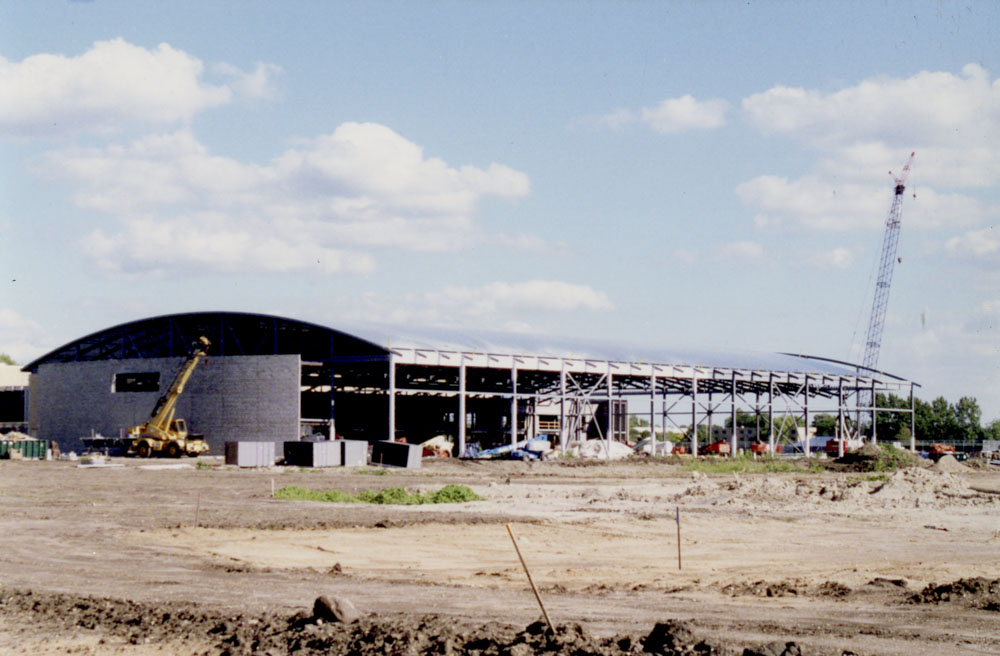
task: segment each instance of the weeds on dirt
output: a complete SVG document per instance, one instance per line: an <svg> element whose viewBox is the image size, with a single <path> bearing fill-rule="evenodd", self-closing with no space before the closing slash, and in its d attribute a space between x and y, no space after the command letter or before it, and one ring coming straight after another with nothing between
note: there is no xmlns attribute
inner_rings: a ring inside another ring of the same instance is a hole
<svg viewBox="0 0 1000 656"><path fill-rule="evenodd" d="M296 486L286 486L276 491L274 495L278 499L321 501L339 503L363 503L387 505L415 505L465 502L483 500L485 498L476 494L465 485L448 485L436 491L422 494L410 492L402 488L389 488L379 491L365 490L355 494L338 490L318 491Z"/></svg>
<svg viewBox="0 0 1000 656"><path fill-rule="evenodd" d="M196 470L210 470L215 469L214 465L207 462L201 461L196 462Z"/></svg>
<svg viewBox="0 0 1000 656"><path fill-rule="evenodd" d="M730 458L720 459L692 460L685 463L682 467L687 471L696 471L707 474L750 473L804 472L815 473L823 472L824 468L819 463L811 463L807 465L771 457L762 457L754 458L748 455L742 454Z"/></svg>
<svg viewBox="0 0 1000 656"><path fill-rule="evenodd" d="M872 445L867 444L861 448L837 460L838 463L845 464L860 472L893 472L903 468L917 466L921 462L919 457L909 452L887 444Z"/></svg>
<svg viewBox="0 0 1000 656"><path fill-rule="evenodd" d="M353 472L360 475L385 476L395 473L385 468L380 468L373 469L363 469Z"/></svg>
<svg viewBox="0 0 1000 656"><path fill-rule="evenodd" d="M847 477L846 482L849 486L863 482L874 482L879 483L887 481L891 476L887 473L874 473L871 474Z"/></svg>

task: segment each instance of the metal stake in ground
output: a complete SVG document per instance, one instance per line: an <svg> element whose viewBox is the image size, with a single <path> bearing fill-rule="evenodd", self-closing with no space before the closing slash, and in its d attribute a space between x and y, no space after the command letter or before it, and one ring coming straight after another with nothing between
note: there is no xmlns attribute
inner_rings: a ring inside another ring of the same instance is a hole
<svg viewBox="0 0 1000 656"><path fill-rule="evenodd" d="M678 569L680 571L682 567L681 554L681 535L679 513L679 507L676 507L676 513L677 541L677 547Z"/></svg>
<svg viewBox="0 0 1000 656"><path fill-rule="evenodd" d="M526 574L529 584L539 605L547 626L550 631L555 634L554 629L537 589L532 579L530 572L522 555L510 524L505 524L506 528L509 534L519 559Z"/></svg>

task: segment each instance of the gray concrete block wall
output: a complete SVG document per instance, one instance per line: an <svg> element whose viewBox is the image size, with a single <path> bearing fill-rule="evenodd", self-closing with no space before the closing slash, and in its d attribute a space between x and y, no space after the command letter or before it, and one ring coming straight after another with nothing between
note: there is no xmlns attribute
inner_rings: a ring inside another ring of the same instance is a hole
<svg viewBox="0 0 1000 656"><path fill-rule="evenodd" d="M186 419L190 431L204 433L215 455L221 455L226 441L282 441L299 439L301 365L299 355L272 356L212 357L204 359L195 370L178 402L175 417ZM172 380L183 358L141 360L116 360L42 365L32 380L32 427L38 439L56 440L63 450L79 450L82 446L79 439L95 431L107 436L117 436L121 430L145 422L156 401ZM116 373L159 371L161 389L156 392L112 392Z"/></svg>

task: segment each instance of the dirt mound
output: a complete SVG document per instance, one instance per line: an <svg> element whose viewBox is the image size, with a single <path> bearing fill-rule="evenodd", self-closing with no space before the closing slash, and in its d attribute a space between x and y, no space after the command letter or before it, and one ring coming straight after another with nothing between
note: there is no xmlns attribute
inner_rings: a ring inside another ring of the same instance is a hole
<svg viewBox="0 0 1000 656"><path fill-rule="evenodd" d="M326 622L305 611L291 615L269 613L260 615L232 614L181 603L145 604L121 600L3 589L0 593L0 619L36 627L45 626L67 631L84 628L123 638L130 644L159 643L177 640L180 635L210 646L197 649L207 656L234 656L238 654L266 654L273 656L347 653L359 656L406 655L528 656L533 654L607 656L650 654L665 656L727 656L739 653L750 656L790 656L803 654L795 642L778 642L736 650L701 639L688 623L673 620L657 623L647 635L594 636L578 624L558 625L553 635L541 621L520 629L493 622L471 630L457 628L454 620L435 616L386 618L371 614L350 625Z"/></svg>
<svg viewBox="0 0 1000 656"><path fill-rule="evenodd" d="M867 443L857 450L848 453L834 461L846 471L868 472L891 471L901 468L918 467L924 466L925 462L918 456L910 452L887 445L880 445Z"/></svg>
<svg viewBox="0 0 1000 656"><path fill-rule="evenodd" d="M925 508L939 508L1000 503L1000 496L981 493L974 488L960 475L909 466L890 475L880 474L861 476L842 475L838 480L823 480L777 476L734 476L730 478L697 477L684 491L669 500L675 501L699 499L702 504L753 507L763 503L803 503L820 504L832 502L858 509L910 507Z"/></svg>
<svg viewBox="0 0 1000 656"><path fill-rule="evenodd" d="M969 468L962 464L953 456L949 454L945 454L939 458L937 462L930 468L930 470L943 473L959 473L969 471Z"/></svg>
<svg viewBox="0 0 1000 656"><path fill-rule="evenodd" d="M721 588L722 592L730 596L784 597L793 596L816 596L821 597L844 598L852 594L852 589L840 583L833 581L826 581L817 585L812 585L797 579L776 582L758 581L726 585Z"/></svg>
<svg viewBox="0 0 1000 656"><path fill-rule="evenodd" d="M944 585L930 584L918 593L910 597L911 603L955 603L985 610L1000 612L1000 579L988 579L979 577L958 580Z"/></svg>
<svg viewBox="0 0 1000 656"><path fill-rule="evenodd" d="M912 503L920 507L939 507L949 505L976 505L994 503L998 500L990 495L982 494L971 488L963 477L948 473L940 473L925 469L908 468L897 471L887 480L872 491L871 498L893 505L901 503L905 505Z"/></svg>

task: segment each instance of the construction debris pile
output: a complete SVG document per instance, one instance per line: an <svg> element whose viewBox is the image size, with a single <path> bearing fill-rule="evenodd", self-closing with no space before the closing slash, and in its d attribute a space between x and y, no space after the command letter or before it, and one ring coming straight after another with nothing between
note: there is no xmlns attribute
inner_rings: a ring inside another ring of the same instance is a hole
<svg viewBox="0 0 1000 656"><path fill-rule="evenodd" d="M751 508L763 503L800 502L819 504L831 502L855 506L858 511L868 508L874 510L894 508L939 508L958 505L1000 505L1000 495L975 490L961 475L920 468L905 468L892 474L863 476L846 474L834 481L780 476L735 476L728 480L711 479L695 472L692 483L681 493L669 498L673 502L692 498L703 498L708 505L724 504Z"/></svg>

